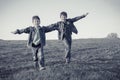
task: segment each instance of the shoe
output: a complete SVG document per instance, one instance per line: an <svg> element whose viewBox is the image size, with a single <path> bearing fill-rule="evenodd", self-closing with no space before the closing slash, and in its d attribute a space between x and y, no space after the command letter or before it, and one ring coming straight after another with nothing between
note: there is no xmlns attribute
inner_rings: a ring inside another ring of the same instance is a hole
<svg viewBox="0 0 120 80"><path fill-rule="evenodd" d="M39 68L40 72L41 70L45 70L47 68L43 67L41 67Z"/></svg>
<svg viewBox="0 0 120 80"><path fill-rule="evenodd" d="M66 63L70 63L70 59L68 58L66 58Z"/></svg>

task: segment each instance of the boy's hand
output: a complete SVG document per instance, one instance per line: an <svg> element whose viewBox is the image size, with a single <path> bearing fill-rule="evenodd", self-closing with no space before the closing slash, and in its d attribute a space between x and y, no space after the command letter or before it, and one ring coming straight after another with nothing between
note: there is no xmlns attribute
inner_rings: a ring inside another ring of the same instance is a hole
<svg viewBox="0 0 120 80"><path fill-rule="evenodd" d="M82 15L85 17L89 14L88 12L85 14Z"/></svg>
<svg viewBox="0 0 120 80"><path fill-rule="evenodd" d="M17 30L10 33L17 34Z"/></svg>
<svg viewBox="0 0 120 80"><path fill-rule="evenodd" d="M88 11L85 15L85 17L89 14Z"/></svg>

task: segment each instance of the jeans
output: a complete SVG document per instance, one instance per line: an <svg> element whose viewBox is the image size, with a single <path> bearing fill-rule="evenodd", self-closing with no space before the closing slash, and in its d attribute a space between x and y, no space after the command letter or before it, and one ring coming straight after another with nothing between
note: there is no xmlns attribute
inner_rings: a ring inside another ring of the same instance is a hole
<svg viewBox="0 0 120 80"><path fill-rule="evenodd" d="M39 67L44 67L44 56L43 47L42 46L40 47L32 47L33 57L34 62L36 67L38 66Z"/></svg>
<svg viewBox="0 0 120 80"><path fill-rule="evenodd" d="M65 57L66 59L70 59L71 57L71 47L72 41L71 37L67 38L65 37L63 40L63 41L65 48Z"/></svg>

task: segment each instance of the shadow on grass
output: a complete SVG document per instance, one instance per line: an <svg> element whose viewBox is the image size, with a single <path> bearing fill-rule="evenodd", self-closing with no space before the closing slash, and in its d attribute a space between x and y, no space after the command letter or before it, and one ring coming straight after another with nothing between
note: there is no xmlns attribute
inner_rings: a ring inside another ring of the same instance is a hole
<svg viewBox="0 0 120 80"><path fill-rule="evenodd" d="M3 68L5 67L0 68L0 77L1 79L5 79L8 78L7 80L9 79L10 80L14 80L13 79L13 77L12 77L15 73L19 73L20 71L29 70L35 67L31 66L27 66L25 67L13 68ZM9 78L12 78L12 79L11 79Z"/></svg>
<svg viewBox="0 0 120 80"><path fill-rule="evenodd" d="M52 61L50 62L46 62L46 66L52 66L61 65L65 64L65 61Z"/></svg>

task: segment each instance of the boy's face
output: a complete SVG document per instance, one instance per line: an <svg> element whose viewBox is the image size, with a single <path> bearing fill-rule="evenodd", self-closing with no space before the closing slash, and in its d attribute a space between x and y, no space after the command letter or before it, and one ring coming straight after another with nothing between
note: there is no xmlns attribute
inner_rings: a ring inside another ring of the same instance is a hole
<svg viewBox="0 0 120 80"><path fill-rule="evenodd" d="M39 26L40 24L40 20L38 19L33 19L32 22L35 27Z"/></svg>
<svg viewBox="0 0 120 80"><path fill-rule="evenodd" d="M68 16L62 15L60 17L61 21L66 21L67 17Z"/></svg>

